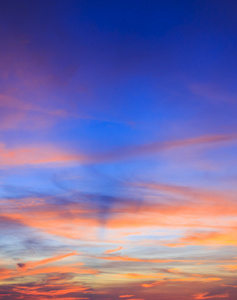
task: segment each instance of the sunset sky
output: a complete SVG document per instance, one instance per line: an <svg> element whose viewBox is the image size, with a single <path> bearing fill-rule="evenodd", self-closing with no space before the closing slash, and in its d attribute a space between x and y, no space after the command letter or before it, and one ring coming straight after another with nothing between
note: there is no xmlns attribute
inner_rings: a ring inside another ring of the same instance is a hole
<svg viewBox="0 0 237 300"><path fill-rule="evenodd" d="M0 300L203 300L237 300L237 2L233 0L52 0L1 0L0 5Z"/></svg>

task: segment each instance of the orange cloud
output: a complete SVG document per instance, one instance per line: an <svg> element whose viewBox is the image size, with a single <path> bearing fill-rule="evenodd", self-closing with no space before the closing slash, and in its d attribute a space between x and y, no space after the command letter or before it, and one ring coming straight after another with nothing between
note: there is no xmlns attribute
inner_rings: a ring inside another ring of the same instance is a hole
<svg viewBox="0 0 237 300"><path fill-rule="evenodd" d="M121 295L118 297L123 298L129 298L135 296L133 295Z"/></svg>
<svg viewBox="0 0 237 300"><path fill-rule="evenodd" d="M125 277L123 278L134 279L140 279L138 280L143 279L153 278L162 277L162 278L165 277L161 274L148 274L132 273L128 273L124 274L117 274L113 276Z"/></svg>
<svg viewBox="0 0 237 300"><path fill-rule="evenodd" d="M61 255L60 255L46 259L39 261L33 262L29 262L22 264L18 264L21 270L22 269L26 270L27 269L31 269L37 267L41 265L52 263L60 260L71 256L77 255L79 254L75 251L67 254Z"/></svg>
<svg viewBox="0 0 237 300"><path fill-rule="evenodd" d="M221 286L235 288L237 288L237 285L225 284L221 284Z"/></svg>
<svg viewBox="0 0 237 300"><path fill-rule="evenodd" d="M192 245L220 245L236 245L237 238L235 229L236 225L236 220L230 216L237 215L237 205L233 198L231 193L219 193L211 191L199 190L179 186L146 184L145 190L149 196L149 192L160 191L166 198L171 196L171 201L163 202L156 201L151 202L145 201L137 206L133 201L129 201L113 205L109 212L104 226L112 232L114 229L152 227L163 227L176 229L183 228L189 231L182 237L175 240L162 240L156 242L170 247ZM63 205L48 204L46 199L28 199L12 201L13 205L7 201L1 213L2 217L37 229L52 235L58 236L71 239L97 240L98 236L98 229L101 225L99 210L94 206L84 203L71 203L67 204L67 214ZM103 256L98 258L110 260L131 261L143 261L140 259L123 256ZM105 251L105 255L123 249L119 247L117 248ZM146 260L146 262L168 262L173 260Z"/></svg>
<svg viewBox="0 0 237 300"><path fill-rule="evenodd" d="M222 267L226 269L228 271L236 271L237 269L237 265L223 265Z"/></svg>
<svg viewBox="0 0 237 300"><path fill-rule="evenodd" d="M190 262L190 260L184 260L166 259L142 259L133 257L125 256L107 256L99 257L93 256L93 258L106 260L117 261L121 261L136 262L140 262L155 263L159 263L176 262Z"/></svg>
<svg viewBox="0 0 237 300"><path fill-rule="evenodd" d="M209 231L205 232L196 232L179 239L177 243L170 243L164 244L171 247L181 246L192 245L200 245L205 246L214 245L218 246L229 245L237 245L237 235L235 230L233 229L226 229L226 232Z"/></svg>
<svg viewBox="0 0 237 300"><path fill-rule="evenodd" d="M108 220L107 225L109 228L144 227L171 227L176 228L180 227L193 228L209 228L208 234L203 233L202 236L198 235L198 237L191 236L180 240L174 243L171 241L165 245L173 246L191 243L214 245L236 245L236 234L234 229L236 225L235 219L231 218L237 216L237 205L232 192L218 192L171 185L151 184L136 184L137 187L145 188L144 193L149 198L150 193L155 200L154 192L158 191L157 202L149 203L147 200L140 204L138 209L135 205L128 203L118 209L116 207L112 209L114 216ZM162 196L172 200L165 202L158 202L161 194Z"/></svg>
<svg viewBox="0 0 237 300"><path fill-rule="evenodd" d="M98 270L94 269L79 268L78 266L56 266L52 267L47 267L36 269L30 269L25 271L21 271L9 270L9 272L4 272L0 274L0 279L4 280L5 279L19 277L24 277L41 274L60 273L65 273L84 274L90 274L94 275L99 273Z"/></svg>
<svg viewBox="0 0 237 300"><path fill-rule="evenodd" d="M2 280L10 278L20 277L24 277L41 274L49 274L56 273L61 274L61 273L84 274L90 274L94 275L99 273L100 272L96 269L89 269L81 267L82 263L67 265L41 267L42 265L51 263L67 257L73 255L77 255L75 254L77 253L73 252L66 255L59 256L37 262L29 263L29 265L25 264L19 263L17 269L9 269L7 268L1 269L0 279Z"/></svg>
<svg viewBox="0 0 237 300"><path fill-rule="evenodd" d="M237 213L237 206L230 200L226 200L223 208L219 198L207 197L198 203L191 201L180 202L174 201L166 204L145 202L140 205L139 210L131 203L125 203L119 207L111 207L109 218L108 217L105 226L109 229L118 229L135 227L175 227L188 227L190 233L190 228L209 228L209 231L200 231L189 234L177 240L168 242L162 241L160 242L168 246L183 246L191 244L200 245L236 245L236 240L235 221L230 218L226 220L226 217ZM78 239L79 237L85 239L96 237L97 228L101 225L98 215L97 209L84 204L73 203L67 205L67 214L64 213L64 208L53 204L47 204L47 200L28 199L20 201L15 201L14 205L8 204L4 207L5 212L1 212L2 217L7 218L38 229L53 235L59 236L71 239ZM123 248L118 248L106 251L112 253ZM220 221L224 216L225 218L223 226ZM121 260L126 260L126 258L117 257Z"/></svg>
<svg viewBox="0 0 237 300"><path fill-rule="evenodd" d="M118 248L105 251L104 254L108 254L116 252L123 249L124 248L120 246L119 248L118 246Z"/></svg>
<svg viewBox="0 0 237 300"><path fill-rule="evenodd" d="M166 281L160 280L162 281L158 281L151 283L145 283L141 284L142 287L147 288L151 288L152 287L166 284L168 281Z"/></svg>
<svg viewBox="0 0 237 300"><path fill-rule="evenodd" d="M61 285L57 286L53 286L54 289L48 290L41 290L45 288L45 286L30 287L21 287L19 286L15 288L13 288L13 291L23 294L35 296L58 296L68 294L70 293L87 292L88 288L88 287L77 285Z"/></svg>
<svg viewBox="0 0 237 300"><path fill-rule="evenodd" d="M169 273L176 274L185 274L187 273L183 273L180 269L176 268L170 268L172 269L167 269L168 274Z"/></svg>
<svg viewBox="0 0 237 300"><path fill-rule="evenodd" d="M76 296L74 297L68 297L64 298L66 297L55 298L55 297L51 299L56 300L86 300L91 298L85 297L80 297ZM40 300L49 300L48 296L47 298L43 297L38 298L37 296L37 299ZM31 299L34 300L35 300L35 296L34 298ZM31 300L30 298L29 300Z"/></svg>
<svg viewBox="0 0 237 300"><path fill-rule="evenodd" d="M15 205L7 204L5 207L7 214L2 213L2 217L10 219L14 222L18 222L27 226L39 229L50 234L71 239L79 239L77 238L89 239L96 235L97 228L100 223L96 215L96 211L90 210L86 206L74 203L67 205L67 214L65 214L65 207L63 206L51 204L47 204L47 200L39 202L34 199L32 200L28 198L18 203L18 199L14 204ZM85 217L91 214L91 218ZM34 205L35 200L36 204Z"/></svg>
<svg viewBox="0 0 237 300"><path fill-rule="evenodd" d="M216 295L207 295L210 293L201 293L199 294L195 294L194 297L195 300L209 299L214 298L225 298L229 297L229 294L227 293Z"/></svg>

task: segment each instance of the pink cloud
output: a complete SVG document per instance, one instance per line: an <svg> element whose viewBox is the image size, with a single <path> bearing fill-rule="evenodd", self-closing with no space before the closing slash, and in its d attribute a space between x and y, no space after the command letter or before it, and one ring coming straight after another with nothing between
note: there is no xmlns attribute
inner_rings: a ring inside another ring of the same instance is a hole
<svg viewBox="0 0 237 300"><path fill-rule="evenodd" d="M92 161L99 162L103 162L121 160L136 157L153 154L165 151L174 149L194 146L221 145L233 141L237 139L237 134L230 134L228 135L208 135L191 138L176 140L166 141L162 141L145 144L118 149L112 152L108 152L103 154L97 155L93 158L92 156Z"/></svg>
<svg viewBox="0 0 237 300"><path fill-rule="evenodd" d="M80 161L85 161L86 158L83 156L69 154L59 150L55 147L50 145L42 145L33 147L19 148L21 147L15 148L7 148L2 142L0 145L0 165L4 166L9 165L16 165L35 164L56 163L60 163Z"/></svg>

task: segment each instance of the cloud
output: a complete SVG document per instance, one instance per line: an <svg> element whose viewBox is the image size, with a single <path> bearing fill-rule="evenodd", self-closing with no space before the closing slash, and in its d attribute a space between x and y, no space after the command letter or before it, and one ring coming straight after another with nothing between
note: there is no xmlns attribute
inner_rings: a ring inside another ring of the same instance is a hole
<svg viewBox="0 0 237 300"><path fill-rule="evenodd" d="M32 164L36 164L59 163L63 163L80 161L84 161L86 159L82 156L69 154L59 150L55 146L47 145L43 145L32 147L26 148L7 148L2 142L0 145L0 166L12 166Z"/></svg>
<svg viewBox="0 0 237 300"><path fill-rule="evenodd" d="M189 187L149 183L137 183L132 186L138 189L144 189L142 193L145 200L141 201L135 198L110 198L103 199L103 196L96 195L96 196L84 194L67 194L71 201L60 201L56 198L48 197L37 199L23 198L20 200L11 200L4 204L1 214L2 220L34 228L52 235L73 239L81 238L85 240L94 239L98 233L98 228L103 227L112 230L131 228L142 228L159 226L173 229L186 228L182 237L176 239L160 240L160 244L171 247L191 245L236 245L235 221L232 217L236 216L237 210L237 205L232 194L228 192L216 192L208 190L196 189ZM121 248L107 250L106 254L121 250ZM106 222L100 222L103 217ZM150 194L152 194L152 201L150 201Z"/></svg>
<svg viewBox="0 0 237 300"><path fill-rule="evenodd" d="M217 136L207 136L194 138L183 140L160 142L144 145L136 146L129 148L118 149L117 151L102 154L86 155L81 153L79 154L71 154L59 150L54 146L46 144L37 146L11 148L7 148L4 143L0 143L0 165L4 166L11 165L39 164L52 163L79 162L83 164L104 163L117 160L131 158L138 156L142 156L179 147L184 147L196 145L202 145L225 142L235 140L237 137L236 135L219 135Z"/></svg>
<svg viewBox="0 0 237 300"><path fill-rule="evenodd" d="M0 94L0 108L1 106L0 115L1 119L0 130L17 130L15 131L24 130L30 130L41 129L45 128L50 127L60 118L67 116L67 112L62 109L51 109L46 107L49 105L42 105L42 103L30 100L26 101L13 96L10 94L15 94L15 91L10 90L5 94Z"/></svg>
<svg viewBox="0 0 237 300"><path fill-rule="evenodd" d="M23 101L14 97L9 96L1 94L0 95L0 106L3 107L20 110L33 112L34 111L51 115L62 116L66 113L65 112L57 109L55 110L46 109L45 106L36 104L37 103L27 101Z"/></svg>
<svg viewBox="0 0 237 300"><path fill-rule="evenodd" d="M233 272L232 271L236 272L234 271L237 271L237 265L235 264L236 265L232 264L230 265L224 265L222 266L225 270Z"/></svg>
<svg viewBox="0 0 237 300"><path fill-rule="evenodd" d="M79 254L75 251L67 254L60 255L53 257L38 261L34 262L20 263L18 263L19 268L22 269L26 270L27 269L32 269L45 264L53 263L68 257L77 255Z"/></svg>
<svg viewBox="0 0 237 300"><path fill-rule="evenodd" d="M104 253L104 254L108 254L116 252L123 249L123 247L119 246L121 247L119 247L115 249L106 250Z"/></svg>
<svg viewBox="0 0 237 300"><path fill-rule="evenodd" d="M167 259L145 259L132 257L126 256L99 256L101 257L95 256L90 256L93 258L105 260L116 261L120 261L135 262L139 262L156 263L160 263L177 262L192 262L192 260L185 260Z"/></svg>
<svg viewBox="0 0 237 300"><path fill-rule="evenodd" d="M214 298L225 298L229 297L229 294L228 293L213 295L209 295L209 294L207 291L206 293L202 293L193 295L195 300L209 299Z"/></svg>
<svg viewBox="0 0 237 300"><path fill-rule="evenodd" d="M184 246L189 245L198 245L207 246L211 245L218 246L228 245L232 245L236 246L237 244L237 239L236 241L237 236L236 231L232 229L228 230L225 230L225 232L212 231L200 232L195 232L191 234L189 234L184 237L183 237L178 241L178 245Z"/></svg>
<svg viewBox="0 0 237 300"><path fill-rule="evenodd" d="M145 283L141 284L142 287L147 288L151 288L157 286L164 285L169 282L161 280L159 281L158 281L150 283Z"/></svg>
<svg viewBox="0 0 237 300"><path fill-rule="evenodd" d="M158 278L163 277L161 278L165 277L161 274L149 274L133 273L125 273L123 274L117 274L113 276L120 277L121 277L129 279L142 280L152 278Z"/></svg>
<svg viewBox="0 0 237 300"><path fill-rule="evenodd" d="M73 300L82 299L89 299L86 294L90 293L91 289L89 286L72 282L68 282L60 283L55 284L48 281L40 283L29 284L28 285L23 283L19 284L9 285L4 286L5 290L7 290L12 299L51 299L69 299ZM68 296L65 298L66 294Z"/></svg>
<svg viewBox="0 0 237 300"><path fill-rule="evenodd" d="M17 263L17 268L8 268L10 267L1 268L0 277L1 281L2 280L17 278L29 278L34 281L34 276L41 275L48 276L48 280L52 284L56 284L63 280L68 279L68 275L77 274L89 274L93 275L98 273L99 271L95 269L83 267L83 263L76 263L70 264L60 263L60 265L54 265L58 262L72 256L79 255L74 251L69 253L55 256L41 260L37 261L32 261L24 263L21 262ZM54 275L54 277L50 276L49 277L50 273Z"/></svg>
<svg viewBox="0 0 237 300"><path fill-rule="evenodd" d="M226 287L237 288L237 285L225 284L221 284L221 286Z"/></svg>
<svg viewBox="0 0 237 300"><path fill-rule="evenodd" d="M162 141L151 143L133 146L121 148L111 152L109 152L92 157L92 162L96 162L100 163L128 159L136 157L145 156L161 152L178 148L190 147L195 146L220 145L233 141L237 139L237 134L221 135L210 135L200 136L192 138L183 139L170 141Z"/></svg>
<svg viewBox="0 0 237 300"><path fill-rule="evenodd" d="M214 282L222 280L222 278L216 277L204 277L206 278L194 276L193 277L181 278L165 278L165 280L159 280L154 282L148 283L143 283L141 286L145 288L151 288L156 286L163 285L175 282L180 282L178 283L185 282L198 282L205 283Z"/></svg>
<svg viewBox="0 0 237 300"><path fill-rule="evenodd" d="M68 273L77 274L89 274L94 275L99 273L100 272L96 269L82 268L80 262L79 264L65 265L57 266L39 267L35 267L35 269L24 269L24 265L22 268L18 268L17 270L12 269L4 268L1 269L0 279L3 280L12 278L25 277L31 277L32 282L33 281L35 280L33 276L41 274L41 275L56 274L64 274Z"/></svg>
<svg viewBox="0 0 237 300"><path fill-rule="evenodd" d="M67 294L74 293L86 292L88 289L88 287L77 285L76 285L64 284L66 285L50 286L45 285L41 286L26 287L19 286L15 288L12 290L21 294L35 296L53 296L53 297ZM50 290L47 290L48 287L50 287Z"/></svg>
<svg viewBox="0 0 237 300"><path fill-rule="evenodd" d="M200 96L212 101L213 103L220 102L227 103L225 102L232 103L236 103L237 96L236 93L233 93L233 94L227 91L224 91L220 89L220 86L216 85L210 84L210 82L206 83L203 83L197 82L190 85L189 88L192 93L198 96Z"/></svg>

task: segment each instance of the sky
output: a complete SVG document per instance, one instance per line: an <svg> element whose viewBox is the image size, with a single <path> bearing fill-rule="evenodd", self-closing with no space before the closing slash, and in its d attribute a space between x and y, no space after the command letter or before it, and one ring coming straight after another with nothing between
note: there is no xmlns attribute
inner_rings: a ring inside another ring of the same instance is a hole
<svg viewBox="0 0 237 300"><path fill-rule="evenodd" d="M237 4L235 0L145 0L98 1L94 0L9 0L0 2L0 300L13 300L181 300L224 299L235 300L237 296L237 119L237 34Z"/></svg>

